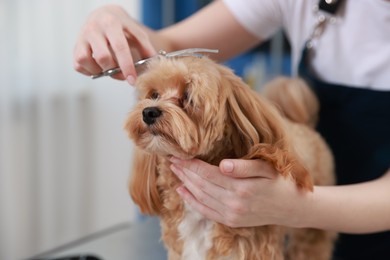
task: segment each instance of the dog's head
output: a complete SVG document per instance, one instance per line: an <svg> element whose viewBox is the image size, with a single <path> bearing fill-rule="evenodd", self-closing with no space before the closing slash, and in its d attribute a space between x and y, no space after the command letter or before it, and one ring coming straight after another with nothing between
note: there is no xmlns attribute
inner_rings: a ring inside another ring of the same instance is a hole
<svg viewBox="0 0 390 260"><path fill-rule="evenodd" d="M196 157L217 165L222 158L243 158L249 153L253 154L252 148L261 143L279 147L285 149L284 127L280 115L275 108L253 91L237 76L227 67L220 65L205 57L200 58L194 57L167 58L163 57L151 60L143 74L138 77L136 84L139 94L139 100L130 114L125 125L130 137L142 152L142 156L138 156L130 185L130 190L134 201L139 205L144 213L159 213L160 205L160 195L155 183L157 176L157 156L173 156L185 159Z"/></svg>
<svg viewBox="0 0 390 260"><path fill-rule="evenodd" d="M209 159L221 143L225 145L224 150L235 147L233 156L239 157L244 155L248 150L250 146L264 138L268 139L274 137L274 133L278 128L272 126L272 116L266 116L270 108L258 110L258 100L254 101L256 94L247 92L251 91L245 84L226 67L219 65L207 58L185 57L175 59L162 57L151 61L148 65L147 71L138 78L136 86L140 94L138 103L130 114L125 127L128 131L130 137L140 149L150 153L165 156L172 155L184 159L199 157Z"/></svg>

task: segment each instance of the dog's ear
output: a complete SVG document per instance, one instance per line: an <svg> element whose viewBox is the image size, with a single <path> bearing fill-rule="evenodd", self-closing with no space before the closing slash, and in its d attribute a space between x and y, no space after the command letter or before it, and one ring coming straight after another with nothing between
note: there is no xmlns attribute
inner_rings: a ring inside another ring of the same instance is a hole
<svg viewBox="0 0 390 260"><path fill-rule="evenodd" d="M135 153L133 163L133 170L130 178L129 187L129 191L132 198L135 203L139 206L142 213L150 215L159 215L161 211L162 204L157 186L157 156L144 152L135 147Z"/></svg>
<svg viewBox="0 0 390 260"><path fill-rule="evenodd" d="M313 185L310 175L302 163L289 140L282 117L275 107L267 100L262 97L248 86L238 77L228 70L223 67L221 68L222 78L222 88L230 89L231 93L227 97L227 103L228 115L232 123L236 125L237 133L238 137L233 140L235 146L240 152L236 155L249 159L262 159L270 162L281 175L286 176L291 176L294 180L299 188L311 190Z"/></svg>
<svg viewBox="0 0 390 260"><path fill-rule="evenodd" d="M243 144L247 152L254 144L261 143L266 143L273 144L284 137L284 132L280 115L276 109L266 100L260 96L231 71L221 66L222 81L222 89L230 91L227 95L227 104L228 116L236 126L240 136L241 147Z"/></svg>

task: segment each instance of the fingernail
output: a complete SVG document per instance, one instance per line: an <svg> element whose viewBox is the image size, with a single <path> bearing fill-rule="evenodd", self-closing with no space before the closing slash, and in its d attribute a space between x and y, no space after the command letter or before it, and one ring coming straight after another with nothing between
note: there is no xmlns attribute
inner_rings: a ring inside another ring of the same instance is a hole
<svg viewBox="0 0 390 260"><path fill-rule="evenodd" d="M169 161L176 164L179 163L180 160L177 158L173 156L172 155L169 159Z"/></svg>
<svg viewBox="0 0 390 260"><path fill-rule="evenodd" d="M222 170L225 172L232 172L234 168L234 165L232 161L228 160L224 160L222 163Z"/></svg>
<svg viewBox="0 0 390 260"><path fill-rule="evenodd" d="M131 75L130 75L126 78L127 82L131 85L134 85L135 83L135 78Z"/></svg>

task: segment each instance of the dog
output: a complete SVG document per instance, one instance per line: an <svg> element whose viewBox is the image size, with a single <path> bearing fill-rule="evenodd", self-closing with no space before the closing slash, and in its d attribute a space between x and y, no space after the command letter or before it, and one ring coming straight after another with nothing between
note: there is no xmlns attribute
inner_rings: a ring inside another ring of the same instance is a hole
<svg viewBox="0 0 390 260"><path fill-rule="evenodd" d="M291 229L279 226L269 226L233 228L206 219L183 202L175 190L182 182L171 172L169 157L173 156L183 159L197 158L217 166L223 158L261 159L267 161L285 178L291 178L302 192L313 192L313 185L334 185L334 169L332 155L324 140L314 130L315 120L318 110L318 103L315 96L303 80L290 78L278 78L265 87L264 94L260 95L245 84L232 70L206 57L156 57L149 62L146 69L138 78L135 85L139 93L139 100L130 113L124 126L130 138L136 144L133 168L129 184L129 190L133 200L144 214L155 215L160 218L162 237L170 260L183 259L187 260L196 259L220 260L235 259L249 260L256 259L330 259L336 234L318 229Z"/></svg>

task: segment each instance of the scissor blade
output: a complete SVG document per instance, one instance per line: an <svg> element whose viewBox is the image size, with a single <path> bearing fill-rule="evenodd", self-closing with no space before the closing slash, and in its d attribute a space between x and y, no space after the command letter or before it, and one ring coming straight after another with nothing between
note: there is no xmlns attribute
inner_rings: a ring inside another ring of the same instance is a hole
<svg viewBox="0 0 390 260"><path fill-rule="evenodd" d="M185 49L167 53L164 51L160 51L157 55L144 59L138 61L134 63L134 66L137 67L142 65L146 63L157 56L162 56L170 58L172 57L185 56L195 56L200 57L204 56L200 53L217 53L220 51L216 49L196 48L191 48L189 49ZM91 76L92 79L95 79L106 76L111 76L120 72L121 72L121 68L117 67L105 71L101 73L94 75Z"/></svg>

